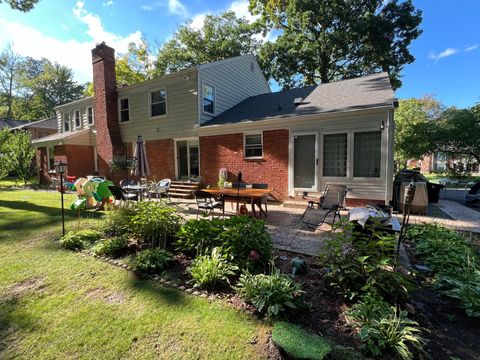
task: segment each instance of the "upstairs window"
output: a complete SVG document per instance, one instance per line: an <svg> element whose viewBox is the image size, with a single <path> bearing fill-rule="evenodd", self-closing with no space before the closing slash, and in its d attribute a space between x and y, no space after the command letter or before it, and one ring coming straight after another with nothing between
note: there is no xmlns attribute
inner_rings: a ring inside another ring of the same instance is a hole
<svg viewBox="0 0 480 360"><path fill-rule="evenodd" d="M75 128L79 128L81 125L81 117L80 110L75 110L74 113Z"/></svg>
<svg viewBox="0 0 480 360"><path fill-rule="evenodd" d="M88 125L92 125L94 122L94 118L93 109L92 107L88 107L87 110L87 119Z"/></svg>
<svg viewBox="0 0 480 360"><path fill-rule="evenodd" d="M250 135L245 135L244 140L244 150L245 158L259 158L263 157L263 143L262 134L252 134Z"/></svg>
<svg viewBox="0 0 480 360"><path fill-rule="evenodd" d="M70 113L65 113L64 116L64 131L67 132L65 131L70 131Z"/></svg>
<svg viewBox="0 0 480 360"><path fill-rule="evenodd" d="M151 92L150 95L151 112L150 116L153 117L164 115L166 114L166 91L163 89L160 90Z"/></svg>
<svg viewBox="0 0 480 360"><path fill-rule="evenodd" d="M215 88L209 84L203 83L203 110L205 113L212 114L212 116L215 112Z"/></svg>
<svg viewBox="0 0 480 360"><path fill-rule="evenodd" d="M347 133L341 133L339 134L330 134L324 135L323 140L323 176L334 177L346 177L347 173Z"/></svg>
<svg viewBox="0 0 480 360"><path fill-rule="evenodd" d="M119 100L119 104L120 122L127 122L130 120L129 117L129 99L127 98L122 98Z"/></svg>
<svg viewBox="0 0 480 360"><path fill-rule="evenodd" d="M381 131L372 131L370 132L356 132L354 135L354 177L365 177L369 178L380 177L381 157Z"/></svg>

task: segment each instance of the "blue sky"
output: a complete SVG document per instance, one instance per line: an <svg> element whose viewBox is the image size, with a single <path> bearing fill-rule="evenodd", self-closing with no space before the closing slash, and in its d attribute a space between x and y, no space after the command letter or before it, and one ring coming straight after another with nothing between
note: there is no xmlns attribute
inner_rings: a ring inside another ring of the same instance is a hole
<svg viewBox="0 0 480 360"><path fill-rule="evenodd" d="M252 18L248 11L248 0L229 1L211 0L97 0L72 1L41 0L31 12L25 14L11 10L6 4L0 4L0 48L11 42L16 52L38 58L43 56L73 68L79 82L89 81L91 77L90 51L96 42L105 41L119 52L125 51L128 42L138 40L142 33L152 42L161 42L169 38L177 26L192 18L194 26L200 26L205 13L217 13L232 9L239 15ZM422 35L411 45L411 51L417 60L403 70L403 87L396 92L397 98L421 97L425 95L433 95L446 104L465 108L480 101L480 27L477 22L480 11L480 1L474 0L414 0L414 4L423 11Z"/></svg>

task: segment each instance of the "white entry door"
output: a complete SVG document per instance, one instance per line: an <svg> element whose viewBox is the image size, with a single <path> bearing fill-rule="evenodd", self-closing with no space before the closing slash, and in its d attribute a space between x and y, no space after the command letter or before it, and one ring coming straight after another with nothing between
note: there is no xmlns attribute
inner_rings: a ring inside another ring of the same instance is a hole
<svg viewBox="0 0 480 360"><path fill-rule="evenodd" d="M317 191L318 175L317 167L318 165L318 157L317 153L318 149L317 144L317 133L302 133L302 134L293 134L293 186L295 190L313 191Z"/></svg>

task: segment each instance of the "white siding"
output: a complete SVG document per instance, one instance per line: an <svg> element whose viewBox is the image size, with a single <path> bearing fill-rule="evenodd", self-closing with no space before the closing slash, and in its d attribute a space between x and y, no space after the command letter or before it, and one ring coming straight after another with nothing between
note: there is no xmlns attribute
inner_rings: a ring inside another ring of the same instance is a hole
<svg viewBox="0 0 480 360"><path fill-rule="evenodd" d="M145 141L178 137L183 137L196 136L196 126L198 121L197 102L197 78L195 70L188 73L183 72L178 76L164 78L160 78L156 81L149 81L143 84L137 86L118 89L119 98L128 96L129 100L130 118L130 122L120 123L122 138L125 143L135 141L138 135L142 135ZM151 118L150 113L149 97L151 91L165 89L167 102L167 115Z"/></svg>
<svg viewBox="0 0 480 360"><path fill-rule="evenodd" d="M80 100L70 103L64 105L56 108L56 114L58 125L59 132L63 132L63 117L65 113L70 113L70 131L80 131L89 127L87 123L87 107L93 107L93 99L92 97ZM74 115L75 110L79 110L81 118L81 123L80 127L75 127L74 124L75 120Z"/></svg>
<svg viewBox="0 0 480 360"><path fill-rule="evenodd" d="M249 97L265 93L271 92L269 85L265 78L261 69L253 55L247 55L199 66L199 104L198 102L201 124L209 120L214 116L203 113L203 106L202 81L214 86L216 91L215 106L215 116L229 109Z"/></svg>

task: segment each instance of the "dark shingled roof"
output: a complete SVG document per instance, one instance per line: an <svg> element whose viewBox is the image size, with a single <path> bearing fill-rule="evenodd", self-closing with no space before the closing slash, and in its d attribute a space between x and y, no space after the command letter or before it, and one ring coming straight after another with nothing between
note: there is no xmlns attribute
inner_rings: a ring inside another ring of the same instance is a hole
<svg viewBox="0 0 480 360"><path fill-rule="evenodd" d="M396 100L387 73L384 72L363 77L284 91L259 95L250 97L205 123L201 126L221 125L263 120L267 119L291 117L357 110L380 107L393 107ZM304 98L299 106L293 103L296 98Z"/></svg>
<svg viewBox="0 0 480 360"><path fill-rule="evenodd" d="M29 128L33 127L37 128L46 129L57 129L58 125L58 121L56 117L53 117L49 118L32 122L28 122L22 121L21 125L14 128L15 130Z"/></svg>
<svg viewBox="0 0 480 360"><path fill-rule="evenodd" d="M21 125L26 123L26 121L3 118L4 119L0 119L0 129L9 128L14 128Z"/></svg>

